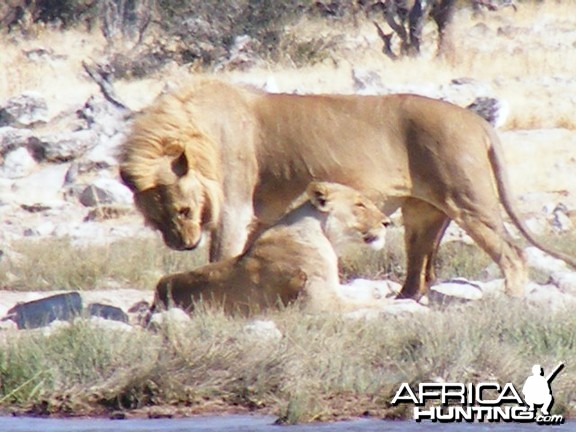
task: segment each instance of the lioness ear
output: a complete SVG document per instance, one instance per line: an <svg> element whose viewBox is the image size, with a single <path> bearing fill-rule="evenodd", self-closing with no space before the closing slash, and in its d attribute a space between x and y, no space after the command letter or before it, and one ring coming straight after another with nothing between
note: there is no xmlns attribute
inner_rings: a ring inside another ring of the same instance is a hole
<svg viewBox="0 0 576 432"><path fill-rule="evenodd" d="M326 212L330 210L329 199L329 188L327 184L323 182L311 182L307 189L307 193L311 202L317 209L321 211Z"/></svg>

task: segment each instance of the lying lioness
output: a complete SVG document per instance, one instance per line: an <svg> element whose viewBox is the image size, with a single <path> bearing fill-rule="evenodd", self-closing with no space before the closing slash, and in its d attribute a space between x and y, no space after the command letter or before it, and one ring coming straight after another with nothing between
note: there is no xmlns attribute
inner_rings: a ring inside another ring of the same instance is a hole
<svg viewBox="0 0 576 432"><path fill-rule="evenodd" d="M220 306L228 313L239 313L247 315L269 307L288 304L299 298L306 310L349 310L367 305L354 305L338 296L338 260L336 250L350 242L367 244L376 249L382 249L385 239L385 229L389 224L389 220L372 202L352 188L335 183L313 182L307 188L308 200L288 213L279 221L256 238L240 256L207 265L194 271L165 276L158 283L151 312L175 306L191 312L197 302Z"/></svg>

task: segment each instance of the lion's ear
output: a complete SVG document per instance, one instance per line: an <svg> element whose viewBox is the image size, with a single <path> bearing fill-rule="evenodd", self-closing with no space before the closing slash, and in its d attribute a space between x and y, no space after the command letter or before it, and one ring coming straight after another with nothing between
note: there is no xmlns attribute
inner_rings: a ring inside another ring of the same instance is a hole
<svg viewBox="0 0 576 432"><path fill-rule="evenodd" d="M171 169L174 174L179 178L184 176L188 173L189 169L189 163L188 158L185 151L183 149L179 155L174 158L171 163Z"/></svg>
<svg viewBox="0 0 576 432"><path fill-rule="evenodd" d="M310 183L307 189L307 193L312 204L319 210L327 213L330 209L329 198L329 186L324 182L315 182Z"/></svg>
<svg viewBox="0 0 576 432"><path fill-rule="evenodd" d="M129 175L127 171L121 168L119 172L120 177L124 184L133 192L139 191L138 190L138 189L135 182L133 178L133 176Z"/></svg>

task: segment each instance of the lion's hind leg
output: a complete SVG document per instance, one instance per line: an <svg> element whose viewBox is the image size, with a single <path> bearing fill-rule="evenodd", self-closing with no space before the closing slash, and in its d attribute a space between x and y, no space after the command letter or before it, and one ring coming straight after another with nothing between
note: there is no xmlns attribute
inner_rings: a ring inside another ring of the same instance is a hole
<svg viewBox="0 0 576 432"><path fill-rule="evenodd" d="M472 237L479 246L498 264L505 278L505 292L512 297L519 297L524 295L525 286L527 282L527 274L521 250L514 242L504 225L497 202L492 205L483 206L477 203L481 201L467 200L470 208L465 207L452 209L453 220Z"/></svg>

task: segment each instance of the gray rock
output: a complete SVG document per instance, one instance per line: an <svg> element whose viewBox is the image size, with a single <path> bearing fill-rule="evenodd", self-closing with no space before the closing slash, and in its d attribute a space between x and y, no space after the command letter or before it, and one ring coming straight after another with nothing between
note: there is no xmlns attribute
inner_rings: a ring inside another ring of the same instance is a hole
<svg viewBox="0 0 576 432"><path fill-rule="evenodd" d="M491 97L481 96L483 97L477 97L471 104L466 107L469 110L474 112L487 121L493 126L497 128L505 124L509 113L509 107L506 101L502 99Z"/></svg>
<svg viewBox="0 0 576 432"><path fill-rule="evenodd" d="M0 108L0 126L7 126L11 125L20 126L31 126L40 123L45 123L48 119L48 113L46 101L41 95L35 92L26 92L18 96L14 97L8 100L6 104Z"/></svg>
<svg viewBox="0 0 576 432"><path fill-rule="evenodd" d="M552 210L551 219L551 223L554 230L558 232L563 232L570 231L573 227L572 221L568 215L569 211L566 205L560 203Z"/></svg>
<svg viewBox="0 0 576 432"><path fill-rule="evenodd" d="M352 73L353 86L355 93L363 95L378 94L385 94L386 89L379 74L373 70L368 70L353 68Z"/></svg>
<svg viewBox="0 0 576 432"><path fill-rule="evenodd" d="M32 135L32 134L29 130L16 128L9 126L4 127L0 127L0 162L1 160L1 156L17 148L27 146Z"/></svg>
<svg viewBox="0 0 576 432"><path fill-rule="evenodd" d="M81 156L94 145L94 135L91 131L85 130L80 131L71 132L48 136L41 137L33 146L39 156L45 161L58 163L71 161Z"/></svg>
<svg viewBox="0 0 576 432"><path fill-rule="evenodd" d="M11 179L22 178L34 172L37 167L37 163L27 149L23 147L16 148L5 155L4 163L0 167L0 177Z"/></svg>
<svg viewBox="0 0 576 432"><path fill-rule="evenodd" d="M117 180L104 178L100 178L84 189L80 195L79 199L82 204L87 207L95 207L104 204L130 204L132 201L132 194L128 188Z"/></svg>

